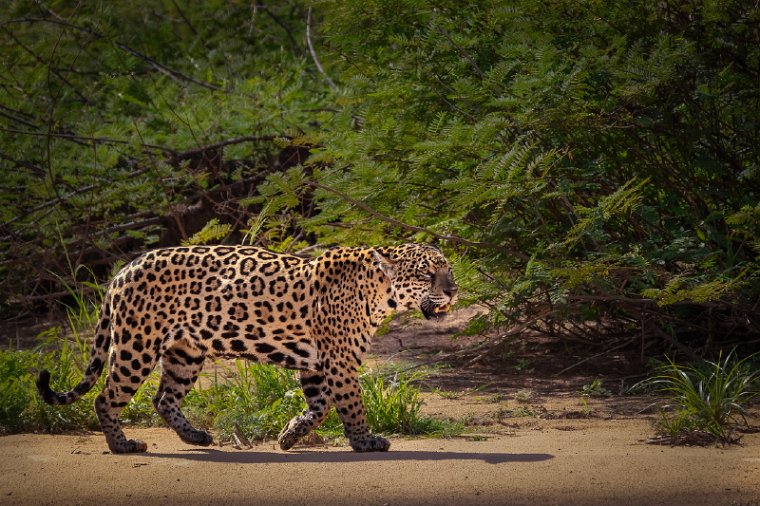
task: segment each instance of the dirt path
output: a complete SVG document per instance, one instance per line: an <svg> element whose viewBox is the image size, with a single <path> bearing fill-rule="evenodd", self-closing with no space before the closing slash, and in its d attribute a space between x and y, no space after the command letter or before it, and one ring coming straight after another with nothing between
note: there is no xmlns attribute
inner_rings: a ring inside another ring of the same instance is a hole
<svg viewBox="0 0 760 506"><path fill-rule="evenodd" d="M580 420L564 426L519 430L512 436L497 436L480 441L427 439L421 440L394 439L391 452L379 454L355 454L344 448L311 447L283 453L267 443L246 451L217 446L201 449L186 446L167 429L132 429L129 434L149 442L150 453L117 457L106 452L102 434L79 436L16 435L0 438L0 504L138 504L142 506L174 504L267 504L393 505L408 504L451 505L487 504L566 505L618 504L635 505L760 505L760 434L747 435L745 447L721 448L668 448L637 443L652 431L643 420Z"/></svg>

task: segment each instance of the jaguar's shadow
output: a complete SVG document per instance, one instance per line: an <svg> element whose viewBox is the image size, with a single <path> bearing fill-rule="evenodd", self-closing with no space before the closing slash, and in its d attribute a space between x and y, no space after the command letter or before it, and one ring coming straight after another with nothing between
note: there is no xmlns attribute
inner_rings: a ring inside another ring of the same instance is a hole
<svg viewBox="0 0 760 506"><path fill-rule="evenodd" d="M479 460L489 464L542 462L554 458L552 454L540 453L507 453L431 451L398 451L365 453L325 451L291 451L287 453L254 451L225 451L213 449L193 449L181 451L177 453L147 453L143 456L160 458L177 459L183 459L201 462L213 462L245 464L284 463L292 462L301 463L345 463L383 461L433 461L456 460Z"/></svg>

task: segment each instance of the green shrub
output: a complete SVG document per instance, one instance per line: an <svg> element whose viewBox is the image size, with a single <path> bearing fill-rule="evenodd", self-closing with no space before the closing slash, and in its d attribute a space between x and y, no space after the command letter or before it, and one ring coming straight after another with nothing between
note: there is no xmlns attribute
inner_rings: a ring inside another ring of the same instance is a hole
<svg viewBox="0 0 760 506"><path fill-rule="evenodd" d="M644 382L669 397L673 404L671 411L663 411L658 422L659 430L676 442L702 441L706 437L725 444L738 441L735 435L736 427L741 423L746 424L746 405L760 394L760 370L749 366L755 354L738 361L733 351L724 357L720 355L716 361L708 361L698 366L685 366L676 364L672 359L668 358L666 363L658 368L655 376Z"/></svg>
<svg viewBox="0 0 760 506"><path fill-rule="evenodd" d="M98 426L92 405L95 396L92 391L80 402L65 406L49 406L42 401L37 394L35 383L37 370L44 367L51 371L53 380L51 385L53 389L66 390L80 379L81 369L76 358L78 354L69 341L64 341L59 353L39 351L16 351L6 350L0 351L0 432L10 433L14 432L42 430L52 432L81 429L93 429Z"/></svg>

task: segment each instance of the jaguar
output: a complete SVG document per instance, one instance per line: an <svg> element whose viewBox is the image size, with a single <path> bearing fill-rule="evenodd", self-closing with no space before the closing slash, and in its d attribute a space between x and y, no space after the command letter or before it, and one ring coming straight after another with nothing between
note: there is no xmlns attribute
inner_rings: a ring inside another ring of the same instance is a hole
<svg viewBox="0 0 760 506"><path fill-rule="evenodd" d="M353 451L387 451L391 445L387 439L369 432L357 376L378 327L392 313L418 308L426 318L442 318L456 301L457 289L449 262L437 247L423 243L380 247L335 247L312 259L248 246L181 246L150 251L130 262L113 278L106 291L89 358L82 380L68 392L54 392L50 386L50 373L43 369L36 380L41 399L52 405L72 404L93 388L107 363L107 377L93 407L111 453L130 453L147 451L147 443L125 437L118 416L157 364L161 366L160 382L152 404L165 422L188 444L207 446L213 442L210 432L193 427L181 411L181 402L196 381L207 357L241 358L297 370L307 409L287 423L278 436L279 446L286 451L322 422L334 405Z"/></svg>

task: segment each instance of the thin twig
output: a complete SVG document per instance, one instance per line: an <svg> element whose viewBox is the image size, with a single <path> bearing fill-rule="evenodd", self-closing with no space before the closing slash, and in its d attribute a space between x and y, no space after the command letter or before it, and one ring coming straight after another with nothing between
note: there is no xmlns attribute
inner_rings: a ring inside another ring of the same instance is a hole
<svg viewBox="0 0 760 506"><path fill-rule="evenodd" d="M31 128L40 128L36 125L25 120L21 118L19 118L11 114L4 112L0 110L0 116L2 116ZM0 105L0 109L3 109L2 108Z"/></svg>
<svg viewBox="0 0 760 506"><path fill-rule="evenodd" d="M45 169L37 165L35 165L30 162L23 160L18 160L5 154L5 153L0 152L0 159L2 159L13 163L20 167L23 167L30 170L36 175L41 177L45 174Z"/></svg>
<svg viewBox="0 0 760 506"><path fill-rule="evenodd" d="M175 80L184 80L205 88L216 91L221 91L226 92L227 90L219 86L211 84L207 82L201 81L170 68L160 63L156 60L122 43L117 42L115 45L121 49L141 59L149 64L158 71Z"/></svg>
<svg viewBox="0 0 760 506"><path fill-rule="evenodd" d="M261 8L270 18L284 30L288 38L294 53L298 56L302 56L302 52L292 33L290 28L277 16L265 5L258 5L257 7Z"/></svg>
<svg viewBox="0 0 760 506"><path fill-rule="evenodd" d="M196 35L199 33L197 31L190 21L186 16L182 9L177 4L176 0L172 0L172 3L175 8L175 9L194 35Z"/></svg>
<svg viewBox="0 0 760 506"><path fill-rule="evenodd" d="M577 362L554 374L555 377L560 376L565 373L584 363L602 356L625 347L628 346L638 339L638 335L633 338L625 341L617 346L613 347L602 352L585 358Z"/></svg>
<svg viewBox="0 0 760 506"><path fill-rule="evenodd" d="M70 87L79 98L82 103L88 105L92 102L80 92L76 86L75 86L52 65L51 62L46 62L38 55L24 44L8 29L4 28L7 34L15 41L17 45L30 55L39 63L47 67L48 71L56 76L64 83Z"/></svg>
<svg viewBox="0 0 760 506"><path fill-rule="evenodd" d="M268 141L272 141L276 139L289 139L289 136L281 135L266 135L262 136L244 136L226 140L211 144L198 147L191 150L175 153L175 158L182 158L202 153L206 151L215 149L231 145L249 142Z"/></svg>
<svg viewBox="0 0 760 506"><path fill-rule="evenodd" d="M480 78L484 78L484 74L473 57L469 53L469 52L456 43L451 36L445 29L443 26L438 26L438 31L453 45L455 49L470 65L475 72Z"/></svg>
<svg viewBox="0 0 760 506"><path fill-rule="evenodd" d="M68 200L69 198L94 190L100 186L96 184L91 184L72 191L64 195L60 195L53 199L42 203L28 211L23 215L16 216L1 224L0 227L4 227L25 218L30 215L50 207ZM149 169L141 168L126 175L130 178L137 176L147 171Z"/></svg>
<svg viewBox="0 0 760 506"><path fill-rule="evenodd" d="M105 137L94 137L53 131L39 132L0 127L0 131L9 133L13 133L32 136L60 138L74 141L85 142L89 142L99 144L118 144L127 145L133 142L129 140L117 139ZM163 146L151 144L140 144L141 147L166 152L164 153L175 154L175 150Z"/></svg>
<svg viewBox="0 0 760 506"><path fill-rule="evenodd" d="M326 73L323 68L319 60L311 40L311 8L310 6L307 12L306 35L307 44L311 55L317 69L321 73L325 79L330 88L334 91L336 91L337 87L330 77Z"/></svg>
<svg viewBox="0 0 760 506"><path fill-rule="evenodd" d="M683 344L678 342L676 338L655 325L651 325L650 328L658 335L673 345L680 351L684 353L691 361L698 362L702 359L690 348Z"/></svg>

